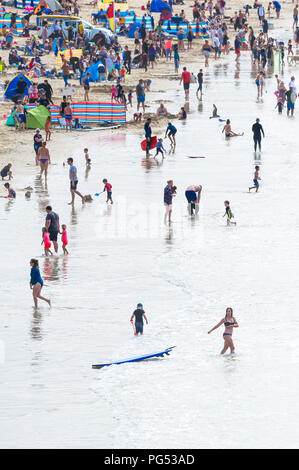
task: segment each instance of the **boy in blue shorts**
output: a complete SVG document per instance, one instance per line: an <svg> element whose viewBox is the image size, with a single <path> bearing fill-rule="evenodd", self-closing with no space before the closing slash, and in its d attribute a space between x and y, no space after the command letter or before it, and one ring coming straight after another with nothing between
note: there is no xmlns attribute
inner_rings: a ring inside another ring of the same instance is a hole
<svg viewBox="0 0 299 470"><path fill-rule="evenodd" d="M259 186L259 180L261 180L261 178L259 176L259 172L260 168L259 166L255 166L255 171L253 180L254 184L254 186L253 187L249 187L249 191L250 193L251 189L256 189L256 192L258 192Z"/></svg>
<svg viewBox="0 0 299 470"><path fill-rule="evenodd" d="M137 306L137 308L133 313L131 317L130 321L133 325L133 320L135 316L135 333L138 337L138 334L143 335L143 318L146 322L147 325L148 323L148 321L144 311L142 303L138 303Z"/></svg>

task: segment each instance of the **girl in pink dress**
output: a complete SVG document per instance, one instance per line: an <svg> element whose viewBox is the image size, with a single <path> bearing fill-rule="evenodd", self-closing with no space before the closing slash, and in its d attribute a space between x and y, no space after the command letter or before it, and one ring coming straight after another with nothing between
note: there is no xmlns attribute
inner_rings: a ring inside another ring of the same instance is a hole
<svg viewBox="0 0 299 470"><path fill-rule="evenodd" d="M69 253L66 247L68 244L68 240L66 226L64 223L61 227L62 227L62 238L61 236L62 246L64 254L69 254Z"/></svg>
<svg viewBox="0 0 299 470"><path fill-rule="evenodd" d="M51 243L49 233L46 227L43 227L42 230L42 240L41 245L44 244L45 257L46 255L47 257L50 253L52 256L52 253L50 249L51 247Z"/></svg>

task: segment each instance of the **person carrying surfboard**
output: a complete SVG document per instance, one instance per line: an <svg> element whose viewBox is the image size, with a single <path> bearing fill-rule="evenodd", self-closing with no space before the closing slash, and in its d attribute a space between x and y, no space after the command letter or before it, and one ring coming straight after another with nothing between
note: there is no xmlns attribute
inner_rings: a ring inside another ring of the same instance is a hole
<svg viewBox="0 0 299 470"><path fill-rule="evenodd" d="M146 156L148 156L150 155L149 152L151 141L152 132L150 124L151 124L151 118L148 118L144 126L145 135L146 141Z"/></svg>
<svg viewBox="0 0 299 470"><path fill-rule="evenodd" d="M138 303L137 306L137 308L133 313L131 317L130 321L133 325L134 316L135 318L135 335L138 336L138 334L143 335L143 318L146 322L147 325L148 323L148 321L144 311L142 303Z"/></svg>

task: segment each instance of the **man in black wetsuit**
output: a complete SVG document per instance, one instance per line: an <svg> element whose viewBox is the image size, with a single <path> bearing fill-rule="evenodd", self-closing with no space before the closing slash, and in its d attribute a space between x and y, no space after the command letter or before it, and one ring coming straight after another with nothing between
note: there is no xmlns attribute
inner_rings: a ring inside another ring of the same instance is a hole
<svg viewBox="0 0 299 470"><path fill-rule="evenodd" d="M254 123L252 127L254 144L254 149L256 153L257 147L257 143L259 147L259 151L261 151L261 138L262 138L261 134L262 132L264 138L265 136L264 131L262 126L259 121L259 118L257 118L255 123Z"/></svg>

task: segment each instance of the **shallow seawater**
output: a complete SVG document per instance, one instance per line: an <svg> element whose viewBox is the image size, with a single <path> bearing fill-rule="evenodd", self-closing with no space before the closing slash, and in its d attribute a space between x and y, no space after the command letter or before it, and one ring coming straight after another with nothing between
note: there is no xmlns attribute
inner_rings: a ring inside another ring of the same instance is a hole
<svg viewBox="0 0 299 470"><path fill-rule="evenodd" d="M298 240L298 118L289 119L275 110L275 74L267 73L264 102L256 103L255 70L251 69L249 56L244 54L237 70L231 58L212 63L206 74L203 103L195 98L196 84L191 87L188 120L178 125L176 154L167 154L163 163L144 159L139 146L141 135L116 132L112 135L92 132L74 138L73 155L79 172L79 189L85 194L101 191L103 178L107 177L113 186L114 207L107 207L103 195L83 207L78 199L73 211L69 205L67 168L59 162L50 169L47 187L36 178L38 172L33 166L27 169L27 179L35 191L28 202L20 191L15 202L0 199L1 241L1 339L5 357L0 366L1 447L147 447L151 448L200 447L298 447L299 393ZM70 255L44 259L40 243L45 207L50 203L68 228ZM219 321L228 306L232 307L241 327L234 332L236 355L221 357L222 328L208 336L207 331ZM52 297L52 310L43 304L34 312L29 284L29 260L37 256L45 282L44 295ZM92 370L92 364L160 350L177 345L169 357L159 360ZM171 227L163 225L163 188L171 177L178 188ZM204 185L199 218L188 217L184 191L192 183ZM142 338L134 338L129 320L136 303L142 301L150 322ZM246 135L226 141L221 133L223 123L209 118L214 102L221 117L231 119L232 129ZM251 126L259 116L267 137L262 141L262 154L254 157ZM176 112L184 103L182 88L165 94L169 111ZM248 193L256 163L260 165L262 181L259 194ZM238 226L226 228L223 201L229 199ZM89 148L93 164L86 175L82 154L84 146ZM287 84L293 70L285 68L283 79ZM160 93L152 94L153 100L162 98ZM191 159L186 156L206 156L202 159Z"/></svg>

